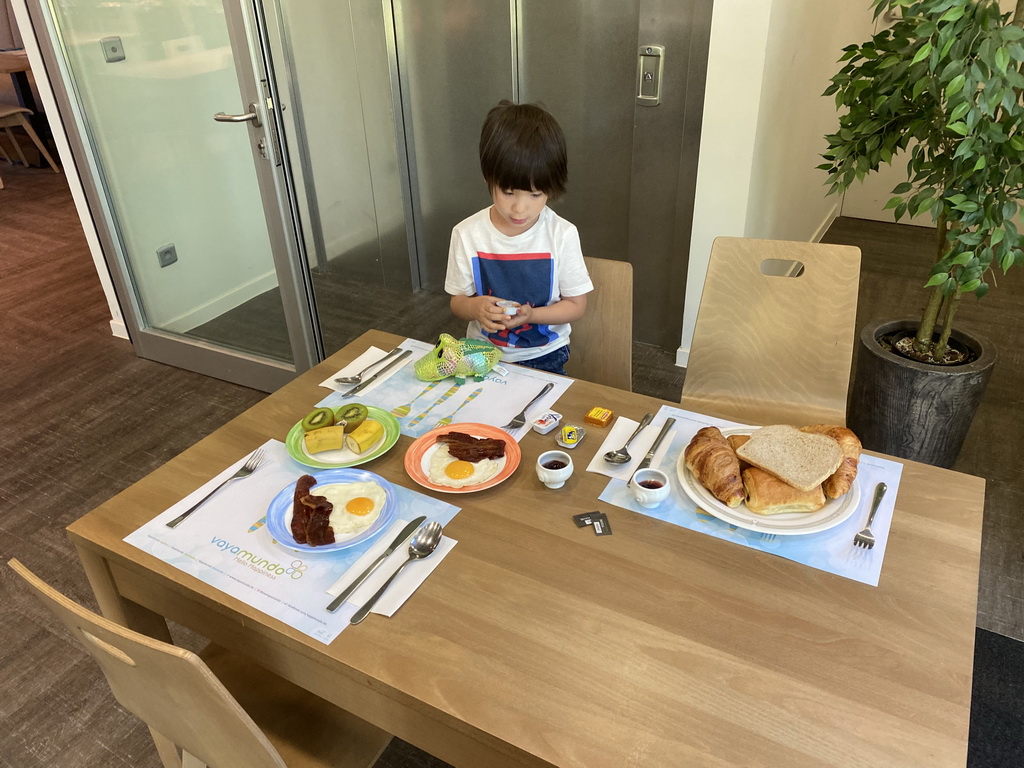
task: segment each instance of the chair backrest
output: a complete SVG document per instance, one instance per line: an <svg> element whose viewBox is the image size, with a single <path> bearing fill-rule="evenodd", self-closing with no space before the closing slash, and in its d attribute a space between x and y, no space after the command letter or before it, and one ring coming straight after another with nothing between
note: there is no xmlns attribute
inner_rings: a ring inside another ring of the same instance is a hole
<svg viewBox="0 0 1024 768"><path fill-rule="evenodd" d="M860 268L860 250L852 246L720 237L713 244L682 390L681 404L684 408L737 421L756 424L787 423L800 426L815 423L844 425L855 331Z"/></svg>
<svg viewBox="0 0 1024 768"><path fill-rule="evenodd" d="M52 612L67 626L99 664L117 700L150 727L210 766L257 766L261 768L285 768L285 763L265 735L197 655L189 651L151 638L123 627L89 611L47 585L16 559L8 563L28 584Z"/></svg>
<svg viewBox="0 0 1024 768"><path fill-rule="evenodd" d="M632 266L629 262L585 257L585 262L595 289L587 297L587 308L584 317L572 323L571 353L565 372L576 378L631 391L632 350Z"/></svg>

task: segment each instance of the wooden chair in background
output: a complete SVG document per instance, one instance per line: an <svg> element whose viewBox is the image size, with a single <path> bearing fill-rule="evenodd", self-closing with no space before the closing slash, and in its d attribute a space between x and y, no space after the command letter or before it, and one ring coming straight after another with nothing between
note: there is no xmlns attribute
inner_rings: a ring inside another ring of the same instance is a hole
<svg viewBox="0 0 1024 768"><path fill-rule="evenodd" d="M817 423L844 425L854 340L860 269L860 250L851 246L719 237L713 244L681 395L681 407L741 422L760 424L786 423L799 426Z"/></svg>
<svg viewBox="0 0 1024 768"><path fill-rule="evenodd" d="M587 296L587 309L583 318L572 323L571 354L565 371L572 377L621 389L631 392L632 349L632 265L627 262L585 257L585 262L595 289Z"/></svg>
<svg viewBox="0 0 1024 768"><path fill-rule="evenodd" d="M26 115L33 115L32 111L26 108L6 103L0 103L0 128L3 128L15 152L25 167L29 167L29 164L20 145L11 129L16 126L24 129L40 153L47 161L52 170L57 174L61 171L41 140L26 118ZM2 144L0 144L0 157L7 161L13 162L13 160L5 151ZM4 187L0 178L0 190Z"/></svg>
<svg viewBox="0 0 1024 768"><path fill-rule="evenodd" d="M16 571L98 662L117 700L148 725L164 765L186 768L251 766L257 768L372 766L391 738L388 734L280 678L242 657L215 646L207 647L201 657L185 649L139 634L89 611L47 585L16 559L8 564Z"/></svg>

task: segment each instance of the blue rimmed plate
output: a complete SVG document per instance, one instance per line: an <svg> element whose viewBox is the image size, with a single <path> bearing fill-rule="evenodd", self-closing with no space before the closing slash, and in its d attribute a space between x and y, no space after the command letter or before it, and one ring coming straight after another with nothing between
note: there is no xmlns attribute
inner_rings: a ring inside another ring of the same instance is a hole
<svg viewBox="0 0 1024 768"><path fill-rule="evenodd" d="M364 531L351 535L336 535L335 543L319 546L297 543L291 533L291 522L296 480L281 490L270 503L266 517L266 527L275 540L289 548L305 552L318 553L331 552L350 547L373 538L390 525L396 515L397 499L393 485L377 474L364 470L341 468L311 473L319 485L368 481L376 482L385 492L385 502L377 519ZM315 494L316 485L311 491Z"/></svg>

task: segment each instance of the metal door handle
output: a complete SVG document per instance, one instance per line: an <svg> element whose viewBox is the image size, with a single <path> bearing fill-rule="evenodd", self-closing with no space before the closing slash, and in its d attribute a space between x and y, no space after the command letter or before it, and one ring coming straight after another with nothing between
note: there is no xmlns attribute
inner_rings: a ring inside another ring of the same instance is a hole
<svg viewBox="0 0 1024 768"><path fill-rule="evenodd" d="M636 103L642 106L656 106L660 104L661 91L664 63L665 47L660 45L644 45L639 48L637 88Z"/></svg>
<svg viewBox="0 0 1024 768"><path fill-rule="evenodd" d="M255 127L261 127L261 122L257 112L255 103L249 103L248 108L249 112L244 114L235 114L235 115L218 112L213 116L215 121L233 123L251 121Z"/></svg>

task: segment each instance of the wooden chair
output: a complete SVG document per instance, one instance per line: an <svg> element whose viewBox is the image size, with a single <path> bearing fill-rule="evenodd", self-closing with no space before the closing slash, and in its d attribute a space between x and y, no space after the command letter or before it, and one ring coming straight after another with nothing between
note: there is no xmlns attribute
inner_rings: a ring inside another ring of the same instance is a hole
<svg viewBox="0 0 1024 768"><path fill-rule="evenodd" d="M165 766L188 768L249 766L255 768L372 766L389 741L391 736L280 678L237 654L212 645L200 655L132 631L91 612L47 585L16 559L8 562L99 663L117 700L148 725Z"/></svg>
<svg viewBox="0 0 1024 768"><path fill-rule="evenodd" d="M588 296L587 310L583 318L572 323L571 354L565 371L572 377L622 389L631 392L632 345L632 265L627 262L585 257L585 262L595 289Z"/></svg>
<svg viewBox="0 0 1024 768"><path fill-rule="evenodd" d="M33 115L32 111L26 108L6 103L0 103L0 128L3 128L15 151L25 167L30 166L21 147L11 129L16 126L24 129L42 156L46 159L52 170L57 174L61 171L24 115ZM13 162L12 158L8 155L0 144L0 155L4 160ZM0 190L4 187L0 178Z"/></svg>
<svg viewBox="0 0 1024 768"><path fill-rule="evenodd" d="M849 246L720 237L713 244L680 401L683 408L737 421L756 424L786 423L800 426L815 423L844 425L854 340L860 269L860 250Z"/></svg>

